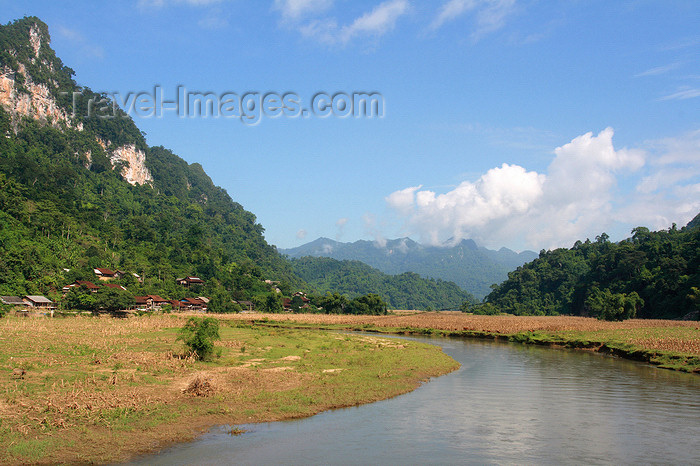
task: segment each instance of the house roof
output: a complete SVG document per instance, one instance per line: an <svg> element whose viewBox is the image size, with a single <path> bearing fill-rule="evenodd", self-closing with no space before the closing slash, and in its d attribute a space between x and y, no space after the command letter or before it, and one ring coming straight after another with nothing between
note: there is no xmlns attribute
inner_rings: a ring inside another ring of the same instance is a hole
<svg viewBox="0 0 700 466"><path fill-rule="evenodd" d="M113 275L117 272L112 271L111 269L103 268L95 268L94 270L96 274L105 275Z"/></svg>
<svg viewBox="0 0 700 466"><path fill-rule="evenodd" d="M135 302L138 304L146 304L148 301L149 297L147 296L134 296Z"/></svg>
<svg viewBox="0 0 700 466"><path fill-rule="evenodd" d="M49 304L53 303L51 300L43 296L37 295L28 295L24 297L26 298L25 299L29 300L34 303L45 303Z"/></svg>
<svg viewBox="0 0 700 466"><path fill-rule="evenodd" d="M89 289L99 289L99 286L98 286L93 283L89 281L78 280L73 284L68 286L84 286L88 288Z"/></svg>
<svg viewBox="0 0 700 466"><path fill-rule="evenodd" d="M200 305L205 304L201 299L197 298L184 298L182 301L187 304L196 305Z"/></svg>
<svg viewBox="0 0 700 466"><path fill-rule="evenodd" d="M188 282L191 283L204 283L204 281L198 277L192 276L188 276L183 279L183 280Z"/></svg>
<svg viewBox="0 0 700 466"><path fill-rule="evenodd" d="M169 302L169 300L165 299L158 295L148 295L147 297L152 299L155 302L160 302L162 303Z"/></svg>
<svg viewBox="0 0 700 466"><path fill-rule="evenodd" d="M16 296L0 296L0 302L2 302L2 304L13 305L23 305L25 304L23 300L20 297Z"/></svg>
<svg viewBox="0 0 700 466"><path fill-rule="evenodd" d="M123 286L118 284L111 283L107 283L102 286L104 286L109 288L122 289L120 290L125 290L127 289Z"/></svg>

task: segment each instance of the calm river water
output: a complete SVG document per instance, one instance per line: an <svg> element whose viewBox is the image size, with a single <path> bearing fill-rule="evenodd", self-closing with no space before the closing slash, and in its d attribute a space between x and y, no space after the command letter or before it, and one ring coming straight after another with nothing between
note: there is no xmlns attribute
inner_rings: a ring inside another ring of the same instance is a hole
<svg viewBox="0 0 700 466"><path fill-rule="evenodd" d="M414 338L438 345L463 365L457 372L431 380L414 392L378 403L323 413L303 420L241 426L249 431L241 436L227 435L223 427L215 429L195 442L177 446L142 460L141 464L249 464L253 465L286 464L675 464L700 464L700 377L658 369L646 365L590 353L475 340Z"/></svg>

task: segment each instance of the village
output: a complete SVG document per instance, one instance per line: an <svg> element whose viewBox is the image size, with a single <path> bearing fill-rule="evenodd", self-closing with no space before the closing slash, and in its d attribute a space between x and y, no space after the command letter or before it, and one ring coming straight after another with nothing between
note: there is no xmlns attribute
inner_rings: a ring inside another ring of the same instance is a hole
<svg viewBox="0 0 700 466"><path fill-rule="evenodd" d="M128 291L124 285L112 282L126 276L128 272L103 268L94 268L94 272L97 283L86 280L77 280L62 287L62 296L60 300L54 301L43 295L0 296L0 304L22 316L38 316L47 315L53 317L56 311L73 311L66 298L70 292L78 290L94 294L98 293L102 289L110 289L124 291ZM140 296L133 296L133 302L117 310L121 314L130 314L138 312L207 312L211 298L205 296L189 297L178 299L169 299L156 294L151 294ZM304 292L298 291L289 298L281 299L283 312L292 312L294 304L300 303L303 308L311 301ZM201 278L194 276L187 276L176 280L176 284L192 291L196 291L202 288L205 283ZM241 312L253 312L256 308L251 300L230 300L234 304L240 306ZM282 292L275 286L277 282L266 280L267 284L272 286L276 293ZM137 273L130 273L138 283L142 283L142 279Z"/></svg>

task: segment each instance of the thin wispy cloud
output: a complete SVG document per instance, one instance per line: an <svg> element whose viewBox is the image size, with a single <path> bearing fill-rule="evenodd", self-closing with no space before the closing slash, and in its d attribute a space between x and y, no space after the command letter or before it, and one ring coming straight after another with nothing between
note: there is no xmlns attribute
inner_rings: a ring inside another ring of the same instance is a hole
<svg viewBox="0 0 700 466"><path fill-rule="evenodd" d="M678 100L683 100L700 97L700 88L685 88L666 96L660 98L661 101Z"/></svg>
<svg viewBox="0 0 700 466"><path fill-rule="evenodd" d="M364 38L377 38L381 37L394 29L399 18L407 13L410 9L410 4L408 0L388 0L379 4L369 11L356 18L348 24L344 25L340 24L335 16L323 16L324 12L334 5L332 0L276 0L272 7L282 15L283 21L299 31L303 36L328 45L344 45L356 40Z"/></svg>
<svg viewBox="0 0 700 466"><path fill-rule="evenodd" d="M669 64L652 68L642 72L635 75L635 77L639 77L652 76L662 75L680 67L681 62L675 62Z"/></svg>
<svg viewBox="0 0 700 466"><path fill-rule="evenodd" d="M379 5L371 11L356 19L351 25L343 27L340 31L339 37L342 42L346 42L357 36L362 35L381 36L393 29L399 17L405 14L408 10L409 6L408 1L404 0L390 0Z"/></svg>
<svg viewBox="0 0 700 466"><path fill-rule="evenodd" d="M451 0L442 5L437 16L430 25L430 29L436 30L446 23L452 21L475 8L478 4L478 0Z"/></svg>
<svg viewBox="0 0 700 466"><path fill-rule="evenodd" d="M434 31L442 27L446 24L454 21L470 13L474 12L476 25L471 35L473 39L477 40L487 34L502 28L506 24L506 19L516 11L516 0L449 0L441 6L436 17L431 23L429 29Z"/></svg>
<svg viewBox="0 0 700 466"><path fill-rule="evenodd" d="M323 13L333 6L333 0L275 0L273 4L273 9L280 12L284 20L291 21L297 21L303 18L311 16L316 16Z"/></svg>

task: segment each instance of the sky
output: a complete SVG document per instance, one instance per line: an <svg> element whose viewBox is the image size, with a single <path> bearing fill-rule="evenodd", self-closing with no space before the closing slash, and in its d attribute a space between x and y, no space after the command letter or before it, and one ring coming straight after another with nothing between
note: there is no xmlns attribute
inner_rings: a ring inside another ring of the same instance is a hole
<svg viewBox="0 0 700 466"><path fill-rule="evenodd" d="M615 241L627 238L636 225L655 230L684 225L700 212L700 2L694 1L394 0L216 0L32 1L0 0L1 23L34 14L49 25L53 47L81 85L115 96L147 136L148 144L165 146L190 163L200 163L208 174L263 225L268 242L282 248L294 247L323 236L342 241L369 239L381 246L385 240L407 236L429 245L469 238L486 247L539 250L572 245L605 232ZM213 103L208 113L173 103L178 95L191 97L209 92ZM374 99L369 111L360 104L363 96Z"/></svg>

